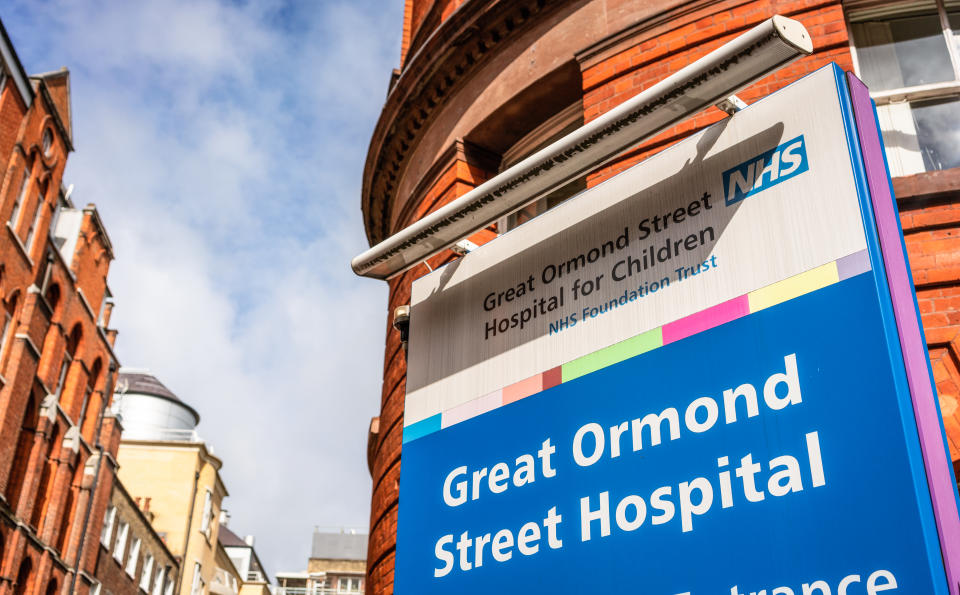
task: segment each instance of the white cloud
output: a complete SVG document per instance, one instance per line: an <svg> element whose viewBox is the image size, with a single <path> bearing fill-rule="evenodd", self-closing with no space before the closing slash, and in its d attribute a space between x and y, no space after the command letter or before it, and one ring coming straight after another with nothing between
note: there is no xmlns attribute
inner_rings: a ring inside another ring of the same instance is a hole
<svg viewBox="0 0 960 595"><path fill-rule="evenodd" d="M77 152L71 156L66 181L77 185L76 202L98 204L117 252L109 280L117 301L113 323L120 331L117 349L123 364L148 368L202 414L200 430L222 458L235 530L258 535L258 550L269 571L304 569L312 525L367 525L370 482L364 459L368 419L378 413L386 310L386 285L353 277L348 259L365 246L360 215L360 180L367 143L399 53L402 3L362 2L301 3L170 0L147 2L18 1L4 9L3 20L29 72L45 71L65 65L71 69Z"/></svg>

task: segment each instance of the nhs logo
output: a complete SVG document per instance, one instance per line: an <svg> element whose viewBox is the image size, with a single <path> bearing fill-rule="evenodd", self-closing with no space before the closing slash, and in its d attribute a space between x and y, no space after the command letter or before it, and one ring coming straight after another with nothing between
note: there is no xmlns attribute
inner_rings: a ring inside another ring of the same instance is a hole
<svg viewBox="0 0 960 595"><path fill-rule="evenodd" d="M723 183L725 202L728 206L809 170L803 134L780 145L728 170L723 173Z"/></svg>

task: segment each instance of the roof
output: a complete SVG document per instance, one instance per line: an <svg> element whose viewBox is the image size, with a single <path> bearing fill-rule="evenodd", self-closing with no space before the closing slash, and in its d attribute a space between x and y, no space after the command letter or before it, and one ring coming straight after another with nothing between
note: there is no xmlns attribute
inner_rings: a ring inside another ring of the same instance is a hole
<svg viewBox="0 0 960 595"><path fill-rule="evenodd" d="M7 66L8 70L25 105L29 108L34 97L33 89L29 82L28 77L20 61L4 26L0 20L0 57Z"/></svg>
<svg viewBox="0 0 960 595"><path fill-rule="evenodd" d="M147 370L127 368L121 368L116 382L115 393L121 395L130 393L141 394L159 397L182 405L192 413L199 424L200 415L189 405L183 401Z"/></svg>
<svg viewBox="0 0 960 595"><path fill-rule="evenodd" d="M225 547L252 547L245 542L241 538L231 531L228 527L221 525L219 532L219 542Z"/></svg>
<svg viewBox="0 0 960 595"><path fill-rule="evenodd" d="M256 568L262 572L266 583L271 582L268 574L258 556L254 547L246 542L226 526L221 525L219 530L218 537L219 545L224 548L237 547L241 547L250 549L252 556L256 563ZM250 570L254 570L253 565Z"/></svg>
<svg viewBox="0 0 960 595"><path fill-rule="evenodd" d="M128 392L146 394L165 398L176 401L181 400L154 376L146 371L127 371L121 370L118 377L117 388L118 393L124 394Z"/></svg>
<svg viewBox="0 0 960 595"><path fill-rule="evenodd" d="M346 533L323 533L316 531L313 534L311 553L311 558L318 559L357 560L366 560L368 536L367 534Z"/></svg>

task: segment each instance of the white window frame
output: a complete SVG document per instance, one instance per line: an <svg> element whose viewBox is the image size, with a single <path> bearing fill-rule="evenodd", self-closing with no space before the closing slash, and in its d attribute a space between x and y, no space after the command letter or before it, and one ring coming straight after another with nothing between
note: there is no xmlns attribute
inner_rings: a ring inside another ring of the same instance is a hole
<svg viewBox="0 0 960 595"><path fill-rule="evenodd" d="M69 353L65 350L60 372L59 374L54 396L56 401L59 402L63 394L66 380L69 374L69 370L72 363L72 358Z"/></svg>
<svg viewBox="0 0 960 595"><path fill-rule="evenodd" d="M208 539L210 538L213 512L212 492L208 488L205 493L204 505L202 511L202 517L200 530Z"/></svg>
<svg viewBox="0 0 960 595"><path fill-rule="evenodd" d="M152 595L162 595L163 591L164 581L166 573L166 569L158 563L157 565L157 569L152 590Z"/></svg>
<svg viewBox="0 0 960 595"><path fill-rule="evenodd" d="M877 105L877 114L882 130L894 130L908 133L915 132L910 103L926 100L960 98L960 42L953 32L948 19L945 0L934 0L943 37L953 70L955 80L875 91L871 91L871 97ZM916 150L887 146L886 150L888 163L893 177L915 174L927 171L917 146ZM862 78L860 61L852 27L859 22L857 7L845 13L847 28L850 33L849 38L850 49L853 60L855 73ZM902 2L889 3L890 12L885 16L883 10L873 10L869 18L863 19L868 22L890 20L896 18L892 13Z"/></svg>
<svg viewBox="0 0 960 595"><path fill-rule="evenodd" d="M103 527L102 529L100 541L103 546L109 548L113 531L113 527L116 519L117 509L115 505L110 505L105 514Z"/></svg>
<svg viewBox="0 0 960 595"><path fill-rule="evenodd" d="M202 595L205 584L202 578L202 568L200 562L195 562L191 588L191 595Z"/></svg>
<svg viewBox="0 0 960 595"><path fill-rule="evenodd" d="M114 559L119 563L124 559L124 555L128 538L129 528L129 524L125 522L121 521L117 533L113 555Z"/></svg>
<svg viewBox="0 0 960 595"><path fill-rule="evenodd" d="M360 577L338 577L337 593L361 593L361 581Z"/></svg>
<svg viewBox="0 0 960 595"><path fill-rule="evenodd" d="M95 581L91 586L89 591L89 595L100 595L101 591L102 585L99 581Z"/></svg>
<svg viewBox="0 0 960 595"><path fill-rule="evenodd" d="M152 554L147 553L146 558L141 575L139 586L143 591L148 593L150 592L151 582L153 575L154 558Z"/></svg>
<svg viewBox="0 0 960 595"><path fill-rule="evenodd" d="M36 237L35 232L39 223L40 218L42 215L42 210L45 203L45 197L39 194L38 195L34 214L24 242L28 255L32 250L33 244Z"/></svg>
<svg viewBox="0 0 960 595"><path fill-rule="evenodd" d="M136 570L139 559L139 555L142 541L139 537L135 537L132 544L125 568L126 573L132 578L136 576Z"/></svg>
<svg viewBox="0 0 960 595"><path fill-rule="evenodd" d="M7 310L4 303L2 310L3 321L2 330L0 333L0 363L2 361L6 351L8 340L8 334L10 333L12 325L13 317Z"/></svg>
<svg viewBox="0 0 960 595"><path fill-rule="evenodd" d="M27 192L29 187L28 183L30 178L31 169L29 166L25 165L21 186L18 192L8 223L15 232L19 221L20 212Z"/></svg>

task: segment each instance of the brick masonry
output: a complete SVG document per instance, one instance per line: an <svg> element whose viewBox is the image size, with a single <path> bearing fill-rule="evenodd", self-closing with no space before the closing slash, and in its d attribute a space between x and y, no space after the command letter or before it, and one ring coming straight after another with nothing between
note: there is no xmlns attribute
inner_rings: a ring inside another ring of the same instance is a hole
<svg viewBox="0 0 960 595"><path fill-rule="evenodd" d="M87 593L92 585L98 538L112 486L121 427L108 411L117 362L112 347L113 332L106 328L109 318L99 318L113 249L94 205L76 208L65 194L61 178L72 147L67 70L26 78L27 86L16 86L16 78L23 70L12 47L6 47L13 63L2 63L3 72L15 75L0 78L0 157L4 164L0 180L0 315L9 315L0 347L0 595L27 594Z"/></svg>

